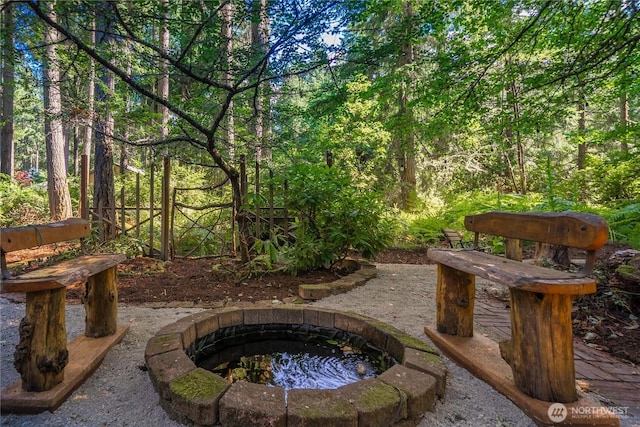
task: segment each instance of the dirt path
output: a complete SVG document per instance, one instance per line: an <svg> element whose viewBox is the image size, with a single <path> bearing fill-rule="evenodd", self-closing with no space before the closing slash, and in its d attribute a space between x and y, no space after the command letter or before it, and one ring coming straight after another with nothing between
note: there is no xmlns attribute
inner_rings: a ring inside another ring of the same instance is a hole
<svg viewBox="0 0 640 427"><path fill-rule="evenodd" d="M6 415L1 418L2 425L19 426L134 426L138 427L177 426L158 404L158 397L152 386L147 373L139 369L144 363L144 350L147 340L160 328L185 316L203 310L198 308L169 308L159 309L121 306L119 310L119 322L130 326L129 332L121 344L112 349L101 366L56 412L27 416ZM379 277L346 294L333 296L312 304L316 306L355 312L382 320L428 343L423 331L425 325L435 323L435 266L425 265L379 264ZM451 374L448 380L446 398L437 404L435 411L426 413L419 426L531 426L535 425L515 405L484 383L446 359ZM0 297L0 369L2 388L17 379L18 375L12 365L13 350L18 340L18 325L24 313L24 305L9 302ZM70 340L84 329L84 310L82 306L73 305L67 308L67 328ZM623 421L622 426L633 426ZM477 328L478 333L487 332Z"/></svg>

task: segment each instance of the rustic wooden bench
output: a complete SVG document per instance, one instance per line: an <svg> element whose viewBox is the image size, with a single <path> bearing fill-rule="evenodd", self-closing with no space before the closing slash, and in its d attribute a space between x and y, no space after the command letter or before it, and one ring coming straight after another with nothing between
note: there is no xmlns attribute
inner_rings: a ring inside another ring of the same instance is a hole
<svg viewBox="0 0 640 427"><path fill-rule="evenodd" d="M605 221L597 215L580 213L524 213L491 212L465 217L465 228L475 233L474 247L480 234L505 237L505 257L471 249L428 249L428 258L437 263L436 330L426 326L425 333L454 360L505 394L523 394L516 403L528 410L546 411L547 406L527 402L527 397L547 402L576 402L578 398L576 388L571 314L573 297L596 292L596 280L588 276L594 265L596 251L607 242L608 227ZM511 339L498 344L484 337L473 337L473 322L476 276L510 287ZM585 250L586 260L582 271L562 271L521 261L523 240ZM506 362L511 372L503 376L497 366ZM543 423L549 421L545 413L537 420Z"/></svg>
<svg viewBox="0 0 640 427"><path fill-rule="evenodd" d="M2 278L0 289L1 293L26 292L26 313L20 324L20 341L15 350L14 365L20 374L21 380L2 391L0 404L3 412L40 412L54 409L100 364L107 351L122 339L128 328L117 328L117 298L116 267L127 258L120 254L100 254L84 255L13 276L7 267L6 253L39 247L45 245L83 239L91 234L89 221L75 218L53 223L0 229L0 262ZM85 283L84 303L86 312L85 334L67 345L65 318L66 287L78 283Z"/></svg>
<svg viewBox="0 0 640 427"><path fill-rule="evenodd" d="M457 230L445 228L441 228L441 231L445 239L449 245L453 249L458 249L470 247L472 242L464 241L462 234L457 231Z"/></svg>

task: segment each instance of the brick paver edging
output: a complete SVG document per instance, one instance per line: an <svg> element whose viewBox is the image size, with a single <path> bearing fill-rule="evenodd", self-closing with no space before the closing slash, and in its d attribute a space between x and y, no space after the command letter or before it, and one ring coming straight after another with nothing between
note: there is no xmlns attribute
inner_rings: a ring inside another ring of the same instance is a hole
<svg viewBox="0 0 640 427"><path fill-rule="evenodd" d="M377 271L376 266L366 261L346 259L342 261L342 266L356 271L330 283L308 284L303 284L298 286L298 295L305 300L318 300L336 294L344 293L364 284L369 280L377 277Z"/></svg>
<svg viewBox="0 0 640 427"><path fill-rule="evenodd" d="M378 320L357 314L319 308L292 306L242 308L228 307L204 311L186 317L161 329L148 341L145 352L145 360L151 380L160 397L160 403L171 417L186 424L205 425L244 426L260 424L273 426L308 425L339 426L417 424L424 412L434 408L436 397L444 397L447 372L437 351L420 340ZM259 324L304 324L337 329L361 336L400 362L375 378L363 380L332 390L289 390L286 403L283 388L243 382L230 384L224 378L196 366L185 351L197 340L225 327Z"/></svg>

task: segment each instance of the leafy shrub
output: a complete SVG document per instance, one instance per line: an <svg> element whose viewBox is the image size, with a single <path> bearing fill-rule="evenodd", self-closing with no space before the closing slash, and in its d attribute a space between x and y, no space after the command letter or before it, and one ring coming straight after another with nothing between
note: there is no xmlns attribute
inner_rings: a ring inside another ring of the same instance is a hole
<svg viewBox="0 0 640 427"><path fill-rule="evenodd" d="M329 168L325 166L301 165L294 165L287 172L290 195L290 209L299 218L295 228L295 242L285 250L285 257L289 271L307 270L332 265L345 258L351 249L360 253L366 258L372 258L391 243L393 234L393 220L381 202L381 197L377 194L361 190L351 179L348 174L337 168Z"/></svg>

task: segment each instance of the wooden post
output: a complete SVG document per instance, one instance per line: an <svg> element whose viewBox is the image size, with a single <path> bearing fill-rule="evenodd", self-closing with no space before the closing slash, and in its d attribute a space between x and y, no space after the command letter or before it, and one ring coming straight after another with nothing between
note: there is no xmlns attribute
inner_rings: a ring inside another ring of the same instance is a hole
<svg viewBox="0 0 640 427"><path fill-rule="evenodd" d="M64 380L64 369L68 362L67 337L65 326L65 309L66 287L50 290L26 293L26 313L20 324L20 341L16 348L14 356L14 366L21 375L22 387L25 391L35 392L47 391Z"/></svg>
<svg viewBox="0 0 640 427"><path fill-rule="evenodd" d="M274 199L273 170L269 169L269 176L270 179L269 184L269 220L270 236L272 239L275 235L275 229L274 206Z"/></svg>
<svg viewBox="0 0 640 427"><path fill-rule="evenodd" d="M463 337L469 337L473 336L473 317L475 294L475 275L469 274L455 269L442 264L438 264L437 279L436 301L437 309L437 332Z"/></svg>
<svg viewBox="0 0 640 427"><path fill-rule="evenodd" d="M86 312L85 329L85 336L93 338L97 338L115 334L117 327L117 303L118 297L117 290L116 267L111 267L95 275L90 277L86 285L85 294L83 300Z"/></svg>
<svg viewBox="0 0 640 427"><path fill-rule="evenodd" d="M288 202L288 182L286 179L284 182L283 209L284 223L284 232L285 238L288 242L289 236L289 225L288 210L287 206Z"/></svg>
<svg viewBox="0 0 640 427"><path fill-rule="evenodd" d="M124 185L123 185L120 196L121 208L121 234L125 235L126 233L126 221L125 200L125 189Z"/></svg>
<svg viewBox="0 0 640 427"><path fill-rule="evenodd" d="M140 173L136 173L136 228L136 238L140 238Z"/></svg>
<svg viewBox="0 0 640 427"><path fill-rule="evenodd" d="M88 155L84 154L81 157L81 172L80 195L80 207L79 205L80 217L83 219L89 219L88 198L89 172Z"/></svg>
<svg viewBox="0 0 640 427"><path fill-rule="evenodd" d="M150 211L149 212L149 256L153 256L154 250L154 226L155 206L154 202L155 196L155 165L156 164L152 163L150 173L150 184L149 207Z"/></svg>
<svg viewBox="0 0 640 427"><path fill-rule="evenodd" d="M162 193L162 203L161 210L162 214L161 219L161 259L166 260L170 259L170 229L169 225L170 199L170 157L163 157L163 170Z"/></svg>
<svg viewBox="0 0 640 427"><path fill-rule="evenodd" d="M247 182L246 163L246 159L245 155L240 155L240 172L241 176L240 180L241 194L242 199L241 202L244 205L246 205L248 201L247 198Z"/></svg>
<svg viewBox="0 0 640 427"><path fill-rule="evenodd" d="M256 161L255 166L255 195L254 204L255 216L256 220L255 221L255 239L261 239L261 227L260 202L259 197L260 199L260 165L258 161Z"/></svg>
<svg viewBox="0 0 640 427"><path fill-rule="evenodd" d="M513 260L522 261L522 241L519 239L515 239L505 238L505 257Z"/></svg>
<svg viewBox="0 0 640 427"><path fill-rule="evenodd" d="M511 288L511 312L512 338L500 344L501 355L511 366L516 386L527 395L544 401L565 403L577 401L576 389L571 315L572 295L539 294Z"/></svg>

